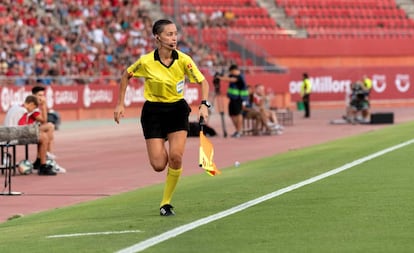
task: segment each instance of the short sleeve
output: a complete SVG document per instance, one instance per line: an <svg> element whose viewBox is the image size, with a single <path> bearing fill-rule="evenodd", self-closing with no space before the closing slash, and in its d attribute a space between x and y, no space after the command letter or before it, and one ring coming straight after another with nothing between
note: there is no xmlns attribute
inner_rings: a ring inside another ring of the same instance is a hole
<svg viewBox="0 0 414 253"><path fill-rule="evenodd" d="M185 71L190 83L201 83L205 78L203 74L200 71L192 59L188 56L187 57L186 55L184 65L185 63Z"/></svg>
<svg viewBox="0 0 414 253"><path fill-rule="evenodd" d="M139 59L127 68L127 71L130 76L138 77L143 76L144 71L145 71L142 67L141 58Z"/></svg>

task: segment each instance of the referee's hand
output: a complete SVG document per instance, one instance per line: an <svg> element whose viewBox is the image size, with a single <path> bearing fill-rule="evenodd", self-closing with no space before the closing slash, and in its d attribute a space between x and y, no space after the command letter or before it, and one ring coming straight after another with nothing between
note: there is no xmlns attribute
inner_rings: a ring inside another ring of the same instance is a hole
<svg viewBox="0 0 414 253"><path fill-rule="evenodd" d="M208 117L209 115L207 106L203 105L201 107L200 105L199 112L199 118L203 117L206 122L208 119Z"/></svg>
<svg viewBox="0 0 414 253"><path fill-rule="evenodd" d="M120 120L123 116L124 118L124 107L123 105L119 105L115 108L114 115L114 120L118 125L120 122Z"/></svg>

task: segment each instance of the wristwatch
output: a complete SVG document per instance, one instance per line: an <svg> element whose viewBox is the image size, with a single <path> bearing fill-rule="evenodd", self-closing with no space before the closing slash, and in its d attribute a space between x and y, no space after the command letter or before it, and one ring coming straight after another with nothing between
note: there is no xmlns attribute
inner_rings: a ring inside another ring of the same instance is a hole
<svg viewBox="0 0 414 253"><path fill-rule="evenodd" d="M202 100L201 103L201 105L204 105L208 107L206 108L210 108L211 106L210 102L209 102L206 100Z"/></svg>

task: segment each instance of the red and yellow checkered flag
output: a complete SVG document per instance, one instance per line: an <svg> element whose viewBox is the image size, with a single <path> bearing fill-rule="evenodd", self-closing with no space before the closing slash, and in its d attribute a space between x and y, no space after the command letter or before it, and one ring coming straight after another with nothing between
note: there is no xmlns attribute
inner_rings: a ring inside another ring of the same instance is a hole
<svg viewBox="0 0 414 253"><path fill-rule="evenodd" d="M213 159L214 157L214 148L212 144L209 139L205 136L203 130L203 126L204 122L203 119L200 119L200 137L199 158L199 166L205 170L209 175L214 176L221 173L217 168L215 164Z"/></svg>

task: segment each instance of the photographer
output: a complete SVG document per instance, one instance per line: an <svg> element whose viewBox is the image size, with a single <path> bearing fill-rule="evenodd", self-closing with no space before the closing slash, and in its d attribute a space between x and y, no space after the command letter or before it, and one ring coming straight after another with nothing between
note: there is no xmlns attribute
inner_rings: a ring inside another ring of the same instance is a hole
<svg viewBox="0 0 414 253"><path fill-rule="evenodd" d="M227 96L229 99L228 112L230 116L232 122L235 129L235 132L230 137L237 138L241 137L243 124L243 118L242 114L243 110L243 101L247 100L249 94L247 89L247 85L243 76L240 70L237 65L233 64L229 67L229 76L218 76L219 80L229 82L229 85L227 91Z"/></svg>
<svg viewBox="0 0 414 253"><path fill-rule="evenodd" d="M347 112L346 119L349 122L353 124L358 123L365 123L369 122L369 110L370 106L369 104L368 95L363 87L362 82L358 81L350 85L351 89L350 102L347 108Z"/></svg>

